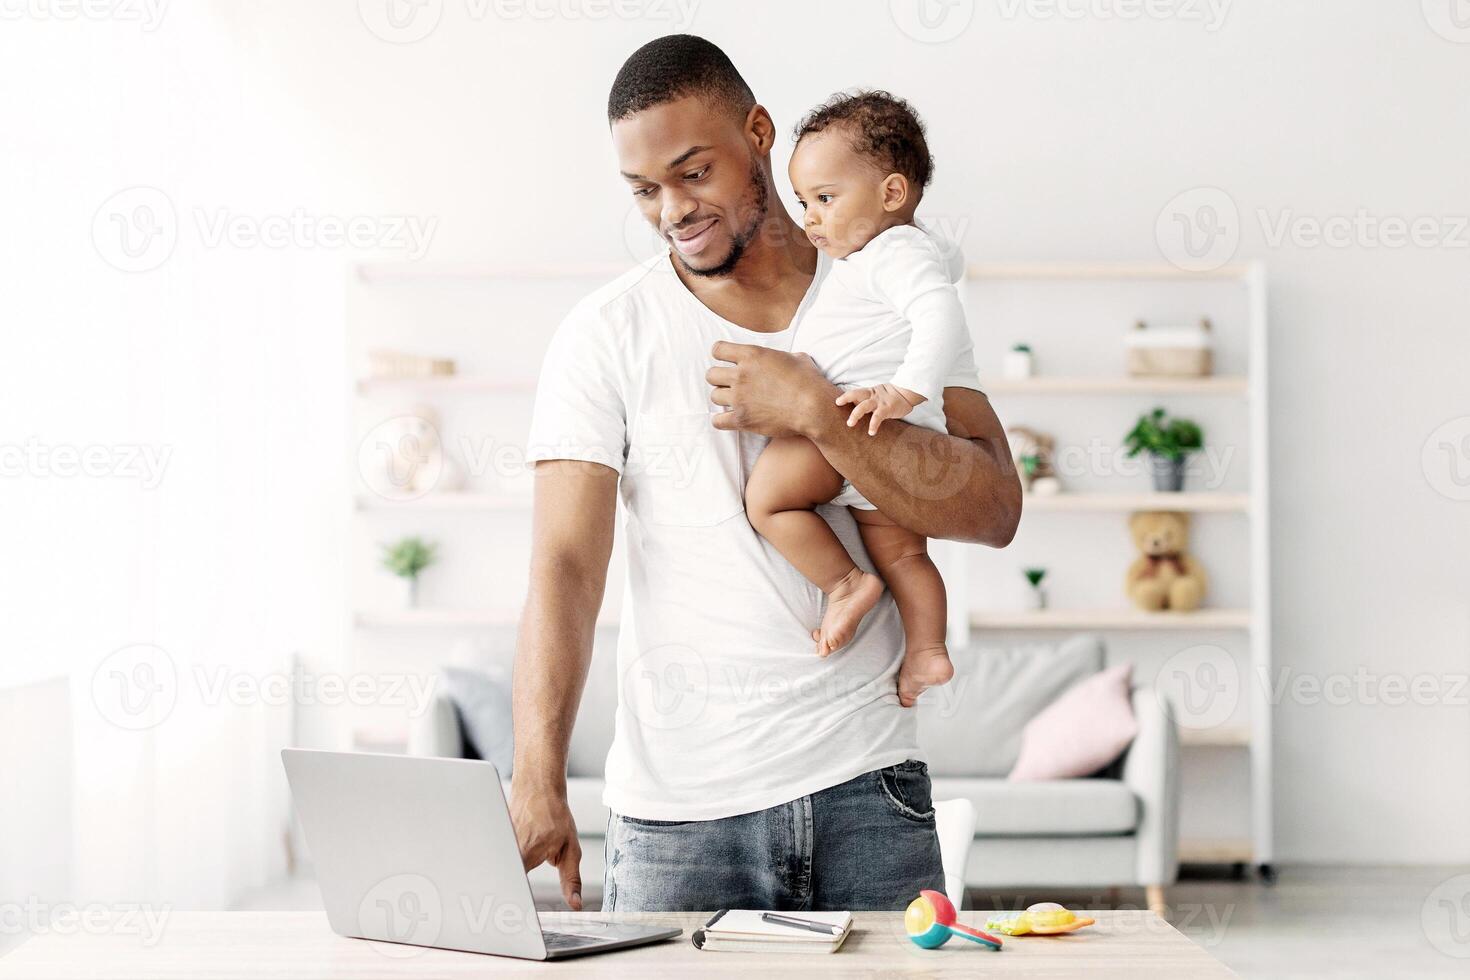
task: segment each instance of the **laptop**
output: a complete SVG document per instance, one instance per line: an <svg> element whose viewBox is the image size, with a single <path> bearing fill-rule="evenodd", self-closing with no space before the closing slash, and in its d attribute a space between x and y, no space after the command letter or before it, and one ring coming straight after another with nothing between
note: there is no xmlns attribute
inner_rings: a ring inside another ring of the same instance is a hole
<svg viewBox="0 0 1470 980"><path fill-rule="evenodd" d="M481 761L287 748L282 754L296 810L310 848L330 925L339 936L539 960L559 959L620 949L680 936L681 930L598 920L594 917L562 923L558 931L542 930L523 866L498 773L492 764Z"/></svg>

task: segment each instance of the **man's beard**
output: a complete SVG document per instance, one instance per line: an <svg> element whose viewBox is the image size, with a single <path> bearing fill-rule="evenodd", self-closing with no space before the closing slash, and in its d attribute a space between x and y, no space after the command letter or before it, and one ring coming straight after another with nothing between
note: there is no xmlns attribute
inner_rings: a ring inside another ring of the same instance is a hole
<svg viewBox="0 0 1470 980"><path fill-rule="evenodd" d="M680 255L680 260L686 271L695 276L709 278L724 277L731 274L743 256L745 250L759 231L768 212L769 200L768 184L758 161L753 156L749 189L753 199L752 216L745 226L733 235L730 250L726 258L716 266L705 269L694 268Z"/></svg>

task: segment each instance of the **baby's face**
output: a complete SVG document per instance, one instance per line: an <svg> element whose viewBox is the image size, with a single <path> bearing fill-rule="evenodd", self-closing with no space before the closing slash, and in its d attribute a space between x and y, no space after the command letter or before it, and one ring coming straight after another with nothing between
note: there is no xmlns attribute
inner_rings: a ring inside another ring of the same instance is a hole
<svg viewBox="0 0 1470 980"><path fill-rule="evenodd" d="M788 171L795 192L804 209L803 228L813 244L833 258L843 258L860 249L894 222L894 215L884 208L882 183L885 176L850 147L846 134L835 127L802 138L793 152Z"/></svg>

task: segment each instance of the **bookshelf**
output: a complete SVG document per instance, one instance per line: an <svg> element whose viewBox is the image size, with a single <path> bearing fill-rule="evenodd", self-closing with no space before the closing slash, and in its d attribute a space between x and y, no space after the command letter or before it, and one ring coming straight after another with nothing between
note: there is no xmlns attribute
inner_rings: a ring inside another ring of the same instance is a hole
<svg viewBox="0 0 1470 980"><path fill-rule="evenodd" d="M1058 429L1060 448L1067 440L1118 439L1123 421L1156 405L1207 419L1206 434L1239 449L1220 485L1187 484L1185 493L1156 493L1143 479L1104 475L1074 481L1058 496L1027 495L1022 528L1045 559L1058 595L1046 610L1015 609L998 598L997 574L1015 574L1011 553L937 541L933 550L952 592L951 643L1033 642L1083 631L1105 632L1112 659L1133 659L1138 682L1149 682L1172 651L1194 644L1218 645L1238 661L1241 705L1232 718L1208 727L1181 726L1185 767L1246 766L1249 795L1242 826L1189 825L1189 804L1208 814L1218 801L1186 799L1184 859L1257 864L1268 873L1273 857L1269 693L1247 679L1270 669L1269 494L1265 272L1258 264L1236 264L1198 275L1156 263L973 263L965 292L985 390L1005 423ZM592 264L543 267L407 263L359 265L349 283L347 394L357 429L352 446L377 419L418 403L440 411L445 432L478 432L493 423L487 444L501 446L525 433L542 344L573 299L622 272L621 266ZM372 598L371 573L349 568L348 649L366 661L437 666L453 637L513 636L523 582L510 573L521 558L511 557L489 578L462 564L443 572L447 593L416 609L386 610ZM357 483L348 505L359 544L352 565L370 565L370 545L394 533L426 533L464 551L520 553L529 543L529 481L490 471L471 473L464 488L403 499L378 496ZM1185 511L1200 532L1194 550L1212 575L1207 607L1192 613L1146 613L1130 608L1121 593L1121 573L1132 556L1125 526L1129 513L1156 509ZM1217 375L1205 378L1130 378L1104 354L1136 315L1209 313L1217 328ZM403 347L456 358L461 374L403 380L364 380L363 352L371 346ZM1004 347L1017 340L1037 341L1040 376L1016 381L994 376ZM616 627L620 560L615 556L601 626ZM392 722L367 718L351 730L371 733L374 746L384 745ZM1096 581L1067 594L1084 573Z"/></svg>

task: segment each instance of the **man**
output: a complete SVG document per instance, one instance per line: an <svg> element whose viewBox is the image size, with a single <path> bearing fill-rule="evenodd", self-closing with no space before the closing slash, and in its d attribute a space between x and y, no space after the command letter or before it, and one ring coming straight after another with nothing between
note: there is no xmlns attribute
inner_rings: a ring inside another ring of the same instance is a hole
<svg viewBox="0 0 1470 980"><path fill-rule="evenodd" d="M770 166L775 126L725 54L705 40L683 35L656 39L630 56L612 86L607 114L621 173L643 214L673 248L582 301L558 329L543 366L529 444L536 475L532 566L515 667L513 817L525 865L556 864L567 904L581 909L580 848L565 794L568 742L586 676L612 546L616 497L624 500L628 577L618 649L619 703L604 800L609 807L605 910L899 908L923 887L944 888L927 771L919 760L914 712L899 705L894 681L904 644L896 610L886 595L843 651L823 660L812 653L811 630L820 619L822 594L752 531L741 506L745 478L768 437L803 434L878 508L923 535L1004 547L1015 533L1021 498L1001 427L976 381L972 356L963 359L943 395L949 435L895 422L874 435L847 426L833 386L792 346L828 266L779 204ZM840 507L821 510L860 564L871 571L850 516Z"/></svg>

